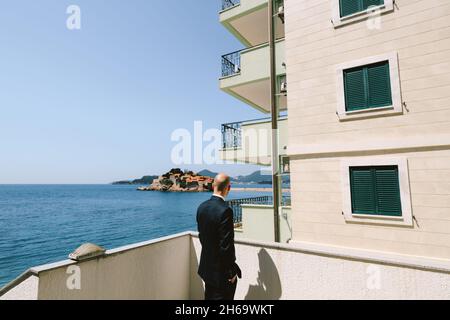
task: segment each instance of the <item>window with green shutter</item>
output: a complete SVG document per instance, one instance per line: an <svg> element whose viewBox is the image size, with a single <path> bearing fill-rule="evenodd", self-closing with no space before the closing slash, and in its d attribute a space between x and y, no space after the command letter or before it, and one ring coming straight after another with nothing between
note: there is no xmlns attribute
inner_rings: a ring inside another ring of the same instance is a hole
<svg viewBox="0 0 450 320"><path fill-rule="evenodd" d="M361 214L387 216L402 216L401 202L399 180L398 166L371 166L369 167L350 167L350 183L352 211L353 214Z"/></svg>
<svg viewBox="0 0 450 320"><path fill-rule="evenodd" d="M375 108L392 105L392 99L390 78L389 61L385 61L369 65L344 70L344 81L345 99L346 111L354 111Z"/></svg>
<svg viewBox="0 0 450 320"><path fill-rule="evenodd" d="M369 7L374 6L379 6L384 4L384 0L340 0L340 17L344 17L360 12L367 10Z"/></svg>

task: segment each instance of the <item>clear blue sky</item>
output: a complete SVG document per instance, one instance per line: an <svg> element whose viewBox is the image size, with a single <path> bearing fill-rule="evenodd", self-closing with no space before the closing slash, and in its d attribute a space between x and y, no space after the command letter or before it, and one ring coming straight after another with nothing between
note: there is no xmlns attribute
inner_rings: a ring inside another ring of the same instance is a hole
<svg viewBox="0 0 450 320"><path fill-rule="evenodd" d="M0 73L0 183L106 183L115 180L139 177L145 174L157 174L171 168L170 152L174 144L169 138L175 128L193 129L194 120L202 120L206 128L220 128L221 123L260 118L262 114L217 89L221 55L243 47L218 21L219 0L162 0L71 0L15 0L2 2L0 9L0 30L1 48ZM81 7L81 30L70 31L66 27L67 7L73 4ZM233 165L229 166L209 166L210 170L225 170L234 175L256 171L257 166ZM195 170L200 168L184 166Z"/></svg>

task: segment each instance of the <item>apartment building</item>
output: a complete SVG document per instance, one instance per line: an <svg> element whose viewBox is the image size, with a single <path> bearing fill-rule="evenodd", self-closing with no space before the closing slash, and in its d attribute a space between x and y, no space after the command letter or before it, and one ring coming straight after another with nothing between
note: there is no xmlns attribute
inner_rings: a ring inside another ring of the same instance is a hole
<svg viewBox="0 0 450 320"><path fill-rule="evenodd" d="M292 202L290 213L291 231L290 242L304 242L446 259L450 258L450 6L449 0L286 0L274 2L276 74L279 94L288 92L278 99L279 109L285 116L280 122L279 156L289 156ZM242 0L238 3L223 0L225 10L220 13L220 20L247 48L240 52L223 57L223 73L220 82L221 89L265 113L270 112L269 97L268 14L268 1ZM224 139L223 158L253 163L270 164L270 156L263 151L236 153ZM257 124L243 122L240 131L240 135ZM256 143L243 143L240 138L239 143L248 149Z"/></svg>
<svg viewBox="0 0 450 320"><path fill-rule="evenodd" d="M286 60L289 83L288 108L289 155L291 159L293 240L398 253L410 255L450 259L450 2L445 0L376 0L372 1L354 0L309 0L289 1L285 2L286 18ZM373 11L367 10L368 6L375 6Z"/></svg>

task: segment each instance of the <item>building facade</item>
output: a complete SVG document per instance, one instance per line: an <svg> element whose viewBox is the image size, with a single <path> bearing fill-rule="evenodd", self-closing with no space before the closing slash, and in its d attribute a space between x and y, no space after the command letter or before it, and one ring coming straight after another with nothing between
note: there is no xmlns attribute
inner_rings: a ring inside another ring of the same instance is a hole
<svg viewBox="0 0 450 320"><path fill-rule="evenodd" d="M287 94L279 99L279 109L285 112L287 126L279 153L289 157L292 201L291 215L292 227L291 242L305 242L418 256L450 259L450 3L446 0L371 0L286 0L282 2L275 1L276 55L276 76L289 84ZM267 51L267 1L242 0L221 12L221 22L248 47L241 52L239 67L231 67L231 74L224 73L220 83L222 89L264 112L269 112L268 99L269 61ZM246 162L261 163L245 157Z"/></svg>
<svg viewBox="0 0 450 320"><path fill-rule="evenodd" d="M373 12L345 6L359 1L288 0L285 5L286 13L286 60L289 83L288 108L289 145L288 150L291 159L293 240L446 259L450 259L450 2L444 1L389 0L360 2L378 5Z"/></svg>

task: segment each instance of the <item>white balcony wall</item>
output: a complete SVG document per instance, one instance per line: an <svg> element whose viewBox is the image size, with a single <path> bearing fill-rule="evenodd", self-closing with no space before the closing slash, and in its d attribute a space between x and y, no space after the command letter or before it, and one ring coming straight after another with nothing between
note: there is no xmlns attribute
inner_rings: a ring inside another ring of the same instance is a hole
<svg viewBox="0 0 450 320"><path fill-rule="evenodd" d="M189 299L190 293L190 238L188 234L175 235L175 236L137 244L108 251L105 256L79 263L69 260L53 265L48 265L31 271L38 275L38 285L31 286L36 292L32 292L21 284L3 297L15 299L22 296L28 296L35 297L40 300L117 299ZM70 289L68 282L76 286L76 275L79 275L80 283L80 289ZM29 277L23 283L29 283ZM79 268L76 272L74 267Z"/></svg>
<svg viewBox="0 0 450 320"><path fill-rule="evenodd" d="M448 261L414 259L407 256L385 255L376 252L351 250L346 248L314 245L309 243L279 244L239 239L236 245L237 261L242 270L243 278L239 280L236 293L236 300L314 299L450 299L450 266ZM195 259L199 259L201 246L197 238L193 236L193 243ZM202 299L202 291L193 292L192 299Z"/></svg>
<svg viewBox="0 0 450 320"><path fill-rule="evenodd" d="M242 231L238 233L240 239L247 239L272 242L275 240L274 231L274 224L273 205L258 205L244 204L242 207ZM281 211L279 215L280 223L280 243L286 243L290 240L292 235L290 213L292 208L288 207L280 207Z"/></svg>
<svg viewBox="0 0 450 320"><path fill-rule="evenodd" d="M236 243L237 260L243 272L243 278L239 280L235 299L439 299L450 299L450 264L448 260L432 259L331 246L322 246L305 242L285 244L239 239ZM66 261L34 268L0 291L0 299L17 299L21 298L42 299L182 299L203 299L203 284L197 273L201 247L197 234L189 232L108 251L105 256L84 262ZM81 284L80 289L70 289L67 285L73 275L70 271L70 267L79 267Z"/></svg>
<svg viewBox="0 0 450 320"><path fill-rule="evenodd" d="M268 43L267 43L246 49L241 52L241 72L236 75L223 78L220 81L221 88L230 88L252 82L269 79L270 75L270 52ZM278 75L286 74L286 71L282 64L285 62L285 44L283 39L276 42L276 70Z"/></svg>
<svg viewBox="0 0 450 320"><path fill-rule="evenodd" d="M268 32L268 0L241 0L239 4L226 9L220 12L219 17L221 23L239 40L247 47L258 45L262 43L268 42L269 35ZM285 33L284 29L284 25L278 17L275 21L275 34L277 39L283 38Z"/></svg>

